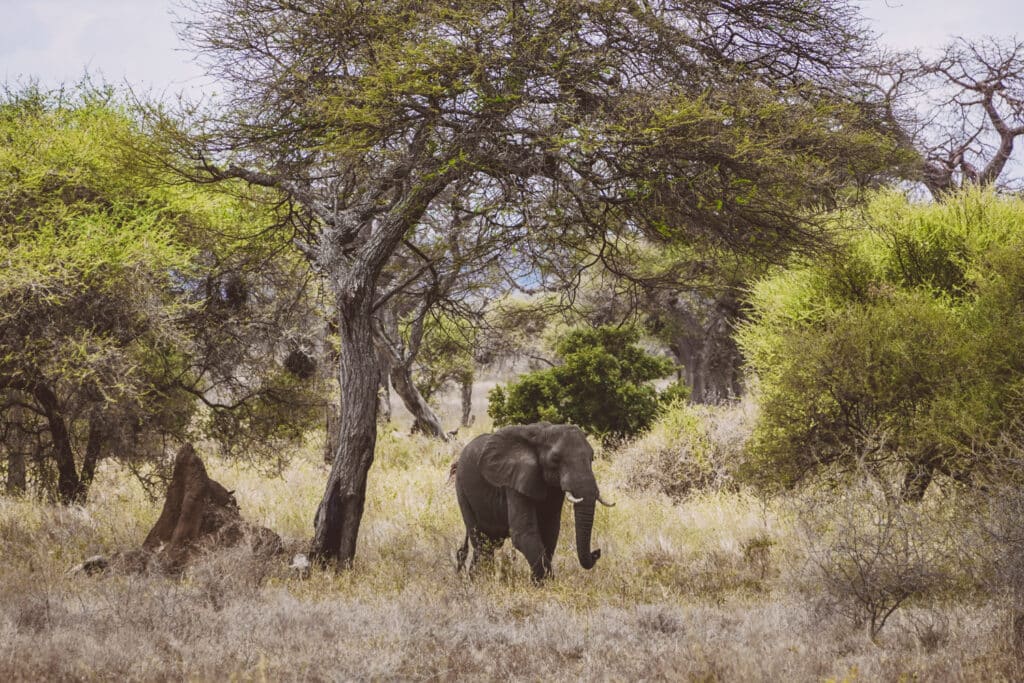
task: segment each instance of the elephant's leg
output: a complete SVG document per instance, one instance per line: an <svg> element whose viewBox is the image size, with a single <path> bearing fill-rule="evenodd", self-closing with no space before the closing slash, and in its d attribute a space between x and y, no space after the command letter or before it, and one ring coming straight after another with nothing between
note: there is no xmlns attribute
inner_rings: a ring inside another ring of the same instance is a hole
<svg viewBox="0 0 1024 683"><path fill-rule="evenodd" d="M536 501L511 489L508 494L509 516L509 526L514 547L524 555L530 565L534 581L538 582L544 579L550 572L550 556L547 552L541 536L536 506Z"/></svg>
<svg viewBox="0 0 1024 683"><path fill-rule="evenodd" d="M469 541L469 530L467 529L463 544L457 551L456 557L457 561L456 573L461 572L464 567L468 555Z"/></svg>
<svg viewBox="0 0 1024 683"><path fill-rule="evenodd" d="M493 558L494 552L503 544L503 539L495 539L490 537L476 529L470 530L470 540L473 547L473 556L469 568L470 575L474 575L478 570L479 566L490 567L493 563Z"/></svg>
<svg viewBox="0 0 1024 683"><path fill-rule="evenodd" d="M538 507L537 512L539 530L545 553L549 570L552 565L552 560L559 537L561 521L560 521L563 504L563 495L554 496L550 494L551 499L545 501Z"/></svg>

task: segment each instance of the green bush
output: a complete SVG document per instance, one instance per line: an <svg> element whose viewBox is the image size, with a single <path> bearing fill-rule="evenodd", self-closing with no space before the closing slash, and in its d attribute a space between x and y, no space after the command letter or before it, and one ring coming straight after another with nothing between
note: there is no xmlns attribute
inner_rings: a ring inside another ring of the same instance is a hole
<svg viewBox="0 0 1024 683"><path fill-rule="evenodd" d="M664 403L650 381L669 375L674 369L671 361L649 354L638 346L639 331L633 328L617 328L606 326L593 329L576 329L563 336L556 345L556 353L563 364L547 369L529 373L506 387L496 386L489 395L489 413L496 426L544 421L576 424L590 434L600 437L606 443L635 435L647 429L663 408ZM678 390L673 390L672 396L678 396Z"/></svg>
<svg viewBox="0 0 1024 683"><path fill-rule="evenodd" d="M761 484L789 486L826 466L844 473L865 466L879 473L894 469L903 476L903 496L919 498L936 472L962 479L999 464L999 444L1012 434L1024 391L1024 315L1024 201L971 190L941 204L915 205L898 195L885 193L873 199L866 212L868 227L852 230L846 246L833 258L783 271L753 287L751 319L738 334L742 349L761 383L761 412L744 469L747 478Z"/></svg>

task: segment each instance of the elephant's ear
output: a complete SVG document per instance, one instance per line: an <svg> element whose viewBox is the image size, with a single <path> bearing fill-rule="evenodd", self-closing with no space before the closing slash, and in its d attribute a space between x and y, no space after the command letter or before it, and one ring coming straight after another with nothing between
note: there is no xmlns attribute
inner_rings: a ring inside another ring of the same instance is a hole
<svg viewBox="0 0 1024 683"><path fill-rule="evenodd" d="M480 458L480 470L485 480L493 486L512 488L525 495L537 499L545 499L547 492L537 452L537 446L532 443L531 433L528 427L516 426L502 429L489 436Z"/></svg>

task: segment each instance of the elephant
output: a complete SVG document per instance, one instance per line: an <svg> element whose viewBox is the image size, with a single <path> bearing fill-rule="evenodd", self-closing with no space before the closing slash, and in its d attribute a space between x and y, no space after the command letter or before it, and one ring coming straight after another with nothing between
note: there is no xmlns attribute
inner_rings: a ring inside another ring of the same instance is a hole
<svg viewBox="0 0 1024 683"><path fill-rule="evenodd" d="M600 557L600 549L591 550L590 545L596 503L613 506L602 499L592 469L593 451L581 429L575 426L538 423L505 427L493 433L480 435L467 444L453 467L458 501L466 528L466 536L457 554L457 572L464 568L470 542L474 551L469 570L472 575L481 560L490 561L495 550L511 537L513 545L528 560L534 582L540 582L551 573L551 561L558 540L563 501L566 496L574 505L578 558L582 568L591 569Z"/></svg>

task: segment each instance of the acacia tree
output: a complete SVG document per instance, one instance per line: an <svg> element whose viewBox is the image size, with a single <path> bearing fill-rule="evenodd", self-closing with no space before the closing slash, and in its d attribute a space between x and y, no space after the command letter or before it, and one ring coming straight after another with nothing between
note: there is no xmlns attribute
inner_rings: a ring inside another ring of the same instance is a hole
<svg viewBox="0 0 1024 683"><path fill-rule="evenodd" d="M243 254L231 236L241 223L244 234L273 217L240 186L248 201L206 188L189 187L139 162L140 156L163 156L109 89L82 88L51 95L31 88L0 98L0 247L5 255L0 283L0 455L6 456L9 490L24 491L28 485L63 502L84 501L100 459L112 456L136 465L157 463L183 439L210 436L230 451L254 457L305 431L315 394L289 370L279 341L309 309L296 282L297 257L273 239L246 240ZM298 302L274 296L273 289L298 293Z"/></svg>
<svg viewBox="0 0 1024 683"><path fill-rule="evenodd" d="M717 404L740 396L743 390L742 355L732 335L743 314L742 297L746 282L753 281L755 272L743 261L724 259L702 276L693 273L667 278L666 266L685 264L692 268L697 263L681 254L656 254L649 248L640 257L649 265L662 261L663 265L649 268L645 274L627 265L616 273L597 278L584 292L582 309L586 318L592 325L619 325L630 323L640 326L666 346L676 361L678 378L688 387L687 401L698 404Z"/></svg>
<svg viewBox="0 0 1024 683"><path fill-rule="evenodd" d="M470 427L475 417L472 413L472 390L477 364L486 359L489 351L482 343L483 337L480 332L483 315L466 316L442 311L426 320L422 344L416 360L416 383L424 397L429 398L451 383L460 389L461 406L460 427Z"/></svg>
<svg viewBox="0 0 1024 683"><path fill-rule="evenodd" d="M407 283L384 275L404 243L419 246L438 237L425 217L457 185L473 188L506 249L527 260L541 256L533 281L544 284L581 270L615 250L614 233L638 231L667 240L709 240L747 251L777 252L792 241L814 241L824 195L834 200L835 180L850 164L833 164L836 140L865 127L852 108L833 105L837 89L813 84L836 81L864 47L850 8L841 0L798 4L735 0L595 3L578 0L519 0L434 3L395 0L367 3L344 0L200 0L183 30L228 88L225 111L192 120L193 178L238 179L279 190L295 208L296 245L326 278L339 322L340 439L317 519L310 554L346 567L354 558L369 469L374 457L378 376L374 317ZM813 116L798 137L780 129L788 109ZM814 170L786 178L796 158L815 160Z"/></svg>
<svg viewBox="0 0 1024 683"><path fill-rule="evenodd" d="M403 285L376 316L377 343L387 354L390 382L416 420L413 428L441 439L447 436L426 400L451 378L461 384L464 399L462 425L470 419L466 412L471 396L473 355L470 346L491 302L514 284L540 259L524 256L508 246L509 235L525 228L524 217L490 213L505 201L505 194L499 184L484 182L475 187L459 182L448 188L420 221L420 245L404 242L382 276L390 281L402 279Z"/></svg>

